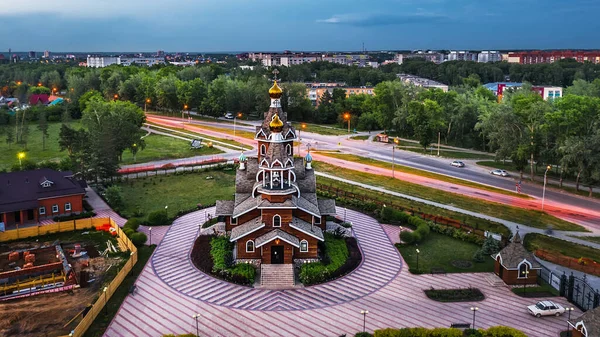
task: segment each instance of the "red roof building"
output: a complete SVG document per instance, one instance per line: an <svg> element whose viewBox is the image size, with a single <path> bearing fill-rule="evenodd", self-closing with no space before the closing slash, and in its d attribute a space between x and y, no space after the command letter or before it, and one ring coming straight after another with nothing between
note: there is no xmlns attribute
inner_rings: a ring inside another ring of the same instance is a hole
<svg viewBox="0 0 600 337"><path fill-rule="evenodd" d="M47 94L33 94L29 99L30 106L31 105L36 105L41 104L45 105L49 103L49 95Z"/></svg>

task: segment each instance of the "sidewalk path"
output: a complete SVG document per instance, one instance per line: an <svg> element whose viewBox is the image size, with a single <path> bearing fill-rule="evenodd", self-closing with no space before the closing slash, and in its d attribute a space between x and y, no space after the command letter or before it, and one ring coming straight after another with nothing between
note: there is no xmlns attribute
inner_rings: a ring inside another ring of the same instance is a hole
<svg viewBox="0 0 600 337"><path fill-rule="evenodd" d="M390 327L448 327L453 323L471 323L472 317L471 306L476 305L481 309L477 312L476 327L483 328L499 325L508 325L522 330L530 337L556 336L566 326L565 317L548 317L538 319L528 314L526 306L541 299L523 299L514 294L506 287L492 287L485 279L487 273L412 276L376 220L348 209L348 215L354 223L354 230L365 259L362 266L352 274L329 283L316 286L278 291L242 287L213 279L189 267L190 244L197 233L197 226L192 226L198 218L203 218L203 210L187 216L173 225L156 251L153 260L147 264L136 282L137 288L135 295L128 295L105 333L106 337L153 337L168 334L196 333L196 321L202 336L328 336L351 335L362 330L363 318L359 311L367 309L366 331ZM438 289L477 286L487 298L480 302L442 303L429 300L422 291L433 287ZM553 298L561 304L567 305L565 298ZM384 269L370 267L372 263L381 264ZM572 314L576 317L582 313L577 310ZM195 314L200 314L197 321L191 317Z"/></svg>

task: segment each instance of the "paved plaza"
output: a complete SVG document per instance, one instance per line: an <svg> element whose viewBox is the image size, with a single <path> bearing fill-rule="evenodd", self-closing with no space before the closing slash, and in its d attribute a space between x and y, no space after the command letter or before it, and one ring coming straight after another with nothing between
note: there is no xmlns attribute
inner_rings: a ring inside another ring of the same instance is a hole
<svg viewBox="0 0 600 337"><path fill-rule="evenodd" d="M472 323L472 313L469 308L474 305L479 307L476 319L476 327L507 325L523 330L530 337L556 336L566 325L566 317L535 318L527 313L526 306L535 303L537 299L524 299L514 295L507 287L492 287L485 279L486 273L435 275L412 275L390 240L396 233L389 228L385 231L376 220L360 213L348 210L346 215L353 223L353 230L363 254L363 262L354 272L334 281L321 285L284 290L270 290L245 287L221 281L201 272L194 267L189 256L191 249L207 213L214 214L214 207L186 215L176 220L170 228L136 282L137 288L135 295L129 295L106 331L105 336L151 336L156 337L171 333L196 333L196 322L191 316L199 313L198 324L201 336L339 336L346 333L350 336L363 329L361 310L369 310L365 325L368 331L389 327L448 327L453 323ZM442 303L429 300L422 290L432 288L456 288L469 286L478 287L487 298L480 302ZM566 306L564 297L556 301ZM572 316L577 317L581 312L575 311Z"/></svg>

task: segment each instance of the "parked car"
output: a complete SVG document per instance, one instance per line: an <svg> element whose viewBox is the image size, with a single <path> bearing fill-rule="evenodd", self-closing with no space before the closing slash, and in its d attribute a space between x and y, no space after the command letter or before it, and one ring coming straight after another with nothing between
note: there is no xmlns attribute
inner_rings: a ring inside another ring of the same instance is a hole
<svg viewBox="0 0 600 337"><path fill-rule="evenodd" d="M226 113L224 117L227 119L234 119L234 117L233 113L229 112L227 113Z"/></svg>
<svg viewBox="0 0 600 337"><path fill-rule="evenodd" d="M554 315L558 316L562 315L565 311L564 307L558 304L551 301L541 301L536 304L527 307L530 314L537 317Z"/></svg>
<svg viewBox="0 0 600 337"><path fill-rule="evenodd" d="M451 166L458 167L463 167L466 165L461 161L453 161L451 164Z"/></svg>
<svg viewBox="0 0 600 337"><path fill-rule="evenodd" d="M490 171L490 172L492 175L496 175L500 176L505 177L509 176L508 172L504 170L498 169Z"/></svg>

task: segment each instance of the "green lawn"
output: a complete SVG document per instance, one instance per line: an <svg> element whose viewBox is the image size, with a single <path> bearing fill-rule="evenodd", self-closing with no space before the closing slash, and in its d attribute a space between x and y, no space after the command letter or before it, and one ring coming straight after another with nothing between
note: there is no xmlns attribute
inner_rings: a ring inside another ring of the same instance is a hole
<svg viewBox="0 0 600 337"><path fill-rule="evenodd" d="M533 252L537 249L547 250L547 251L559 253L563 255L575 258L580 258L582 257L589 258L600 263L600 250L570 242L536 233L527 233L524 239L525 246L528 250Z"/></svg>
<svg viewBox="0 0 600 337"><path fill-rule="evenodd" d="M132 286L151 256L155 246L150 247L146 246L138 247L138 261L132 270L124 280L110 299L102 313L99 314L85 334L86 337L98 337L102 336L128 294L129 294L129 288Z"/></svg>
<svg viewBox="0 0 600 337"><path fill-rule="evenodd" d="M251 147L247 145L238 142L230 139L219 138L211 136L196 132L194 130L162 126L164 125L160 125L153 123L146 123L152 126L159 126L162 128L156 130L158 131L179 136L186 138L191 137L178 132L182 132L187 134L191 134L203 140L203 142L213 141L217 141L221 142L235 146L235 149L233 146L232 148L237 150L237 147L242 147L247 149L251 149Z"/></svg>
<svg viewBox="0 0 600 337"><path fill-rule="evenodd" d="M516 172L517 176L519 174L518 170L514 166L509 160L505 163L498 161L479 161L475 164L482 166L493 168L503 169L509 171ZM589 189L581 184L578 192L574 187L572 187L563 185L563 187L553 184L552 187L567 191L579 195L589 197ZM535 183L542 185L543 183L543 177L544 171L536 171L536 178ZM557 173L555 166L553 169L548 171L548 177L551 177L555 179L560 179L560 175L558 171ZM592 197L596 198L600 198L600 193L594 191ZM525 174L529 174L531 168L527 167L524 171ZM574 178L570 176L569 181L574 184ZM541 170L544 170L543 166Z"/></svg>
<svg viewBox="0 0 600 337"><path fill-rule="evenodd" d="M533 297L542 297L559 296L559 291L554 288L550 285L546 283L542 284L544 285L533 287L527 287L524 289L521 287L515 287L510 290L514 293L519 296L528 298Z"/></svg>
<svg viewBox="0 0 600 337"><path fill-rule="evenodd" d="M147 147L137 153L135 163L139 163L157 160L183 158L203 155L207 155L223 153L221 150L214 148L209 148L204 141L204 146L200 149L191 149L190 142L179 139L161 135L152 134L144 138ZM123 160L120 164L134 164L133 155L128 150L123 153Z"/></svg>
<svg viewBox="0 0 600 337"><path fill-rule="evenodd" d="M350 139L357 140L362 140L362 141L366 140L371 136L367 135L362 135L358 136L354 136L350 137Z"/></svg>
<svg viewBox="0 0 600 337"><path fill-rule="evenodd" d="M480 247L474 244L455 239L451 237L431 232L427 238L417 245L396 245L399 251L411 270L417 270L417 256L416 249L419 249L419 261L418 270L424 273L430 273L432 268L443 268L446 272L451 273L488 272L493 272L494 266L494 259L487 257L485 262L479 263L474 262L472 258L474 254ZM471 261L473 265L469 268L458 268L451 264L454 261Z"/></svg>
<svg viewBox="0 0 600 337"><path fill-rule="evenodd" d="M29 127L29 133L26 151L24 144L10 144L10 148L6 141L6 133L0 134L0 151L3 159L0 163L0 170L4 169L8 170L15 164L19 163L16 153L25 152L25 159L37 163L44 161L59 161L68 155L66 151L61 152L58 144L60 128L63 123L49 123L48 133L49 135L46 141L46 149L42 150L42 134L37 128L37 123L31 123ZM70 125L77 129L81 128L80 121L73 121Z"/></svg>
<svg viewBox="0 0 600 337"><path fill-rule="evenodd" d="M311 133L315 133L323 135L331 135L335 136L348 135L348 131L347 128L340 128L336 125L321 125L308 123L294 122L292 124L296 130L301 130L301 133L305 131ZM306 127L304 129L300 126L305 123ZM352 133L352 128L351 131Z"/></svg>
<svg viewBox="0 0 600 337"><path fill-rule="evenodd" d="M226 134L233 136L234 132L233 129L217 127L215 126L204 125L194 124L187 124L185 125L190 125L198 128L203 129L209 130ZM254 139L255 134L252 132L240 130L236 130L235 134L237 138L238 137L246 138L250 139ZM190 130L185 130L188 131Z"/></svg>
<svg viewBox="0 0 600 337"><path fill-rule="evenodd" d="M124 207L122 213L124 217L145 217L151 212L164 209L168 206L167 213L171 218L179 211L185 211L195 208L198 204L207 205L213 204L218 200L232 200L234 192L235 170L214 170L203 172L196 172L176 175L160 176L146 178L132 179L119 184L123 191ZM205 179L212 176L214 179Z"/></svg>
<svg viewBox="0 0 600 337"><path fill-rule="evenodd" d="M492 159L495 157L492 155L480 154L476 153L459 151L458 150L446 149L440 146L440 157L448 158L453 159L485 159L487 158ZM414 146L399 146L399 149L413 152L421 154L432 155L437 156L437 146L433 146L429 149L425 151L422 147Z"/></svg>
<svg viewBox="0 0 600 337"><path fill-rule="evenodd" d="M556 230L581 231L587 231L584 227L559 219L544 212L533 210L529 210L498 203L490 202L440 190L408 182L368 173L351 170L320 162L312 163L317 171L328 173L343 178L371 185L385 188L389 190L437 202L448 205L452 205L463 209L481 213L533 227L545 229L550 225Z"/></svg>
<svg viewBox="0 0 600 337"><path fill-rule="evenodd" d="M571 236L571 237L583 240L600 244L600 236Z"/></svg>
<svg viewBox="0 0 600 337"><path fill-rule="evenodd" d="M472 187L493 192L517 197L527 199L532 199L528 195L520 194L510 191L482 184L431 172L397 164L393 166L397 172L400 172L417 175L464 186ZM326 152L320 152L319 150L318 154L359 163L388 169L392 170L392 164L390 163L370 158L349 154Z"/></svg>

